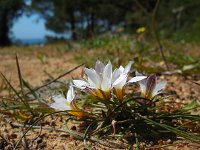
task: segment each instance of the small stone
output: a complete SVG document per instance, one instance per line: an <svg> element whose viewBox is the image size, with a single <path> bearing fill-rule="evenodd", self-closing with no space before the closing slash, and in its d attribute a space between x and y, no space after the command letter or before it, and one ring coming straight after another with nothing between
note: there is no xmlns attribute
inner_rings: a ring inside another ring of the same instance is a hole
<svg viewBox="0 0 200 150"><path fill-rule="evenodd" d="M76 131L75 130L77 129L76 126L72 126L71 129L72 130Z"/></svg>
<svg viewBox="0 0 200 150"><path fill-rule="evenodd" d="M69 134L65 133L61 133L60 136L66 138L70 136Z"/></svg>
<svg viewBox="0 0 200 150"><path fill-rule="evenodd" d="M11 139L16 139L17 138L17 134L13 133L8 137Z"/></svg>

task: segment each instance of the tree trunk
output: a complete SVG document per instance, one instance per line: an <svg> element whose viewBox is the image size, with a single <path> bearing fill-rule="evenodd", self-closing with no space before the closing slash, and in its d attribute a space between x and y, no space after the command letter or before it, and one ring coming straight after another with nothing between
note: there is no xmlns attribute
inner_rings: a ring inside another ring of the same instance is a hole
<svg viewBox="0 0 200 150"><path fill-rule="evenodd" d="M8 15L7 11L2 11L4 12L0 12L0 46L5 46L10 44L9 35L9 26L8 17L7 17Z"/></svg>
<svg viewBox="0 0 200 150"><path fill-rule="evenodd" d="M88 26L87 24L87 30L86 35L87 33L86 37L88 38L92 38L94 36L95 32L94 30L95 26L95 15L96 14L92 13L89 15L88 24L87 22Z"/></svg>
<svg viewBox="0 0 200 150"><path fill-rule="evenodd" d="M72 38L73 40L77 40L76 27L76 22L73 8L70 12L70 22L71 26Z"/></svg>
<svg viewBox="0 0 200 150"><path fill-rule="evenodd" d="M95 33L94 29L95 27L95 16L93 12L91 15L91 21L89 35L91 37L93 37Z"/></svg>

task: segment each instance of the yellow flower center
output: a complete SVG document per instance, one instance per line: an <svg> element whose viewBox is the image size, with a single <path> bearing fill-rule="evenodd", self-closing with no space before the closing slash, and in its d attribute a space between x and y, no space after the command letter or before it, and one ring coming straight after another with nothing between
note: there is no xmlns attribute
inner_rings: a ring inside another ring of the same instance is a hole
<svg viewBox="0 0 200 150"><path fill-rule="evenodd" d="M91 92L90 93L95 96L101 99L105 99L106 100L111 98L111 94L110 90L106 91L103 91L99 89L93 89L89 91Z"/></svg>
<svg viewBox="0 0 200 150"><path fill-rule="evenodd" d="M114 88L114 90L115 94L117 98L121 103L123 101L124 93L124 88L120 89L118 88Z"/></svg>

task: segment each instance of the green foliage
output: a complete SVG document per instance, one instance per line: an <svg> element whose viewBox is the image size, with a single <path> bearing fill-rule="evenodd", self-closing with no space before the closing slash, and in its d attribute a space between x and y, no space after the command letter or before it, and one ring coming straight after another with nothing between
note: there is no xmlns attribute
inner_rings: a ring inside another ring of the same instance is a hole
<svg viewBox="0 0 200 150"><path fill-rule="evenodd" d="M83 1L79 0L71 1L67 0L55 1L46 0L48 1L36 0L32 0L32 8L41 14L46 20L46 27L51 30L64 35L64 37L68 37L70 34L72 39L87 39L106 32L111 31L115 31L119 28L123 28L123 32L129 33L133 33L136 28L143 26L149 28L149 35L154 32L153 19L157 27L156 32L165 38L171 38L175 41L182 42L195 42L199 43L199 18L198 16L200 12L199 10L200 2L196 0L194 1L185 0L167 1L152 0L148 1L137 1L126 0L117 2L112 0L89 0ZM155 6L158 1L158 10L155 12ZM152 15L154 17L152 20Z"/></svg>
<svg viewBox="0 0 200 150"><path fill-rule="evenodd" d="M165 71L165 69L163 66L163 60L159 52L156 48L155 40L151 39L148 39L148 37L144 36L144 40L140 41L132 36L127 35L107 34L88 40L83 40L79 42L74 43L71 50L76 49L77 52L75 58L78 62L82 63L85 62L87 66L91 66L95 60L95 57L105 61L110 60L115 63L113 65L118 65L127 63L127 60L132 60L136 63L133 64L138 71L150 73L155 73L155 72L159 73ZM191 49L186 49L184 44L179 44L171 41L165 40L163 42L163 46L164 52L167 58L167 61L171 63L176 66L171 71L176 69L180 69L183 73L190 74L196 73L200 72L200 63L198 57L192 56L186 53ZM187 69L188 64L194 67ZM90 55L91 59L87 59L86 55ZM75 48L76 45L79 45L79 49Z"/></svg>
<svg viewBox="0 0 200 150"><path fill-rule="evenodd" d="M104 33L111 30L112 27L117 26L124 22L124 19L128 11L132 11L131 4L132 6L133 2L129 0L121 1L123 2L118 2L111 0L85 0L87 1L76 0L72 1L68 0L55 1L57 0L50 1L34 0L32 2L32 8L38 12L47 20L46 25L47 29L49 29L57 33L68 34L70 33L73 40L80 39L89 38L94 36L98 34ZM46 7L50 5L52 7Z"/></svg>
<svg viewBox="0 0 200 150"><path fill-rule="evenodd" d="M198 105L196 101L194 99L191 103L185 106L180 110L186 112L187 112L187 111L195 109L197 106L198 108Z"/></svg>

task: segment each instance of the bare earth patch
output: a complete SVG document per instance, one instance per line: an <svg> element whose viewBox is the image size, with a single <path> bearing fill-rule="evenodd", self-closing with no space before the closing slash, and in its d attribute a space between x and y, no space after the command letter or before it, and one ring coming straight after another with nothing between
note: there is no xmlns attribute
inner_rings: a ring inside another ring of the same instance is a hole
<svg viewBox="0 0 200 150"><path fill-rule="evenodd" d="M78 64L74 62L73 57L73 53L69 52L65 53L55 52L55 50L48 50L51 52L44 51L41 46L41 48L35 52L35 51L31 50L28 52L20 51L16 53L14 51L9 53L10 52L4 52L7 50L0 50L1 55L0 56L0 72L2 72L12 84L15 87L19 86L19 82L16 63L16 54L18 55L19 63L23 78L31 84L29 85L36 86L41 85L43 81L49 80L50 76L54 78L63 73L77 66ZM75 70L75 71L71 73L66 75L63 79L65 80L70 78L75 77L80 74L82 70L80 68Z"/></svg>

